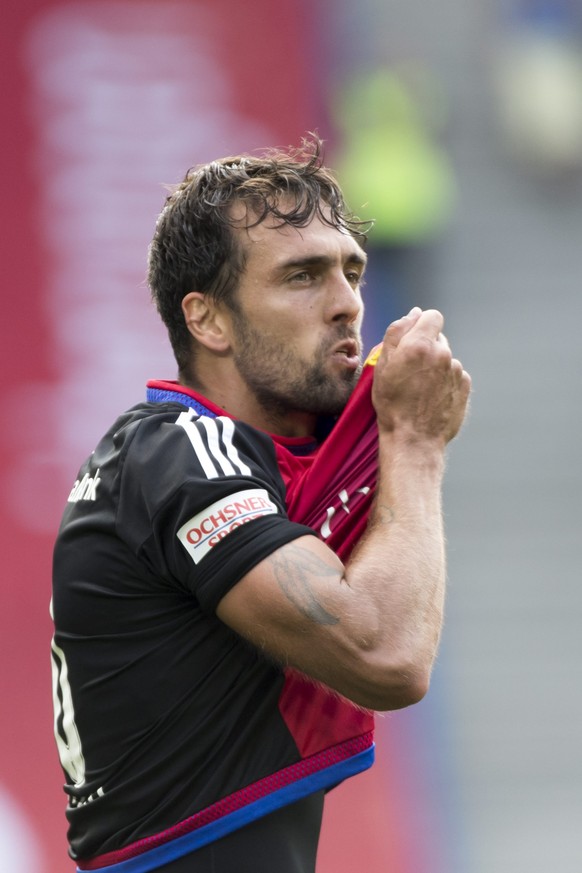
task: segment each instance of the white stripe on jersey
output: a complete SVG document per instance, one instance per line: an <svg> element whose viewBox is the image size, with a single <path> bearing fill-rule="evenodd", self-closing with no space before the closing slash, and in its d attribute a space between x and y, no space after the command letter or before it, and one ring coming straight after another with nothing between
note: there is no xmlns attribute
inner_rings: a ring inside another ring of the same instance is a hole
<svg viewBox="0 0 582 873"><path fill-rule="evenodd" d="M184 429L192 445L205 474L209 479L218 478L220 474L214 465L207 451L198 428L194 424L192 418L199 418L194 411L190 410L189 412L181 412L175 423Z"/></svg>
<svg viewBox="0 0 582 873"><path fill-rule="evenodd" d="M208 479L219 478L221 473L217 468L216 463L224 475L235 475L239 473L246 476L252 475L252 471L241 458L233 442L234 432L234 423L230 418L220 417L214 419L204 416L200 416L192 409L187 412L180 413L176 421L177 425L183 427L192 445L205 474ZM200 421L206 432L208 443L207 447L198 428L193 422ZM218 421L222 426L222 440L224 450L221 445L221 435Z"/></svg>
<svg viewBox="0 0 582 873"><path fill-rule="evenodd" d="M220 438L219 430L215 419L211 419L207 417L203 417L198 420L204 427L206 431L208 439L208 447L214 459L217 461L225 475L235 475L236 471L222 450L219 440Z"/></svg>
<svg viewBox="0 0 582 873"><path fill-rule="evenodd" d="M249 476L253 475L251 469L242 460L233 442L234 432L234 423L232 419L221 416L218 420L222 421L223 435L223 442L228 456L234 465L244 475Z"/></svg>

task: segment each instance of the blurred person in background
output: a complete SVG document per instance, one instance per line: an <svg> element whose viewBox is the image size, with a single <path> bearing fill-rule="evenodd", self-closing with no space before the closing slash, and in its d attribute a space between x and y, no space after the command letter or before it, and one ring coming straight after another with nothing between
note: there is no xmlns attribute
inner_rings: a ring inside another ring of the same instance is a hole
<svg viewBox="0 0 582 873"><path fill-rule="evenodd" d="M56 632L52 644L56 740L66 781L70 852L80 870L267 873L307 873L314 870L325 792L373 761L372 712L410 706L426 694L442 625L445 578L445 556L441 501L445 449L463 422L471 381L444 338L442 314L417 308L395 322L362 371L362 285L366 262L364 225L349 212L333 175L322 165L321 144L316 138L295 152L229 157L192 170L167 198L149 251L149 283L177 359L178 381L150 381L146 399L118 418L82 467L70 493L55 547L52 607Z"/></svg>
<svg viewBox="0 0 582 873"><path fill-rule="evenodd" d="M380 341L386 324L414 303L425 304L434 281L434 255L453 210L456 196L454 176L448 156L439 142L439 134L444 126L445 108L444 96L435 79L421 64L380 65L368 70L358 69L336 96L334 116L339 130L339 143L334 155L333 166L341 180L346 199L359 215L374 219L367 246L370 261L366 277L366 337L372 343Z"/></svg>

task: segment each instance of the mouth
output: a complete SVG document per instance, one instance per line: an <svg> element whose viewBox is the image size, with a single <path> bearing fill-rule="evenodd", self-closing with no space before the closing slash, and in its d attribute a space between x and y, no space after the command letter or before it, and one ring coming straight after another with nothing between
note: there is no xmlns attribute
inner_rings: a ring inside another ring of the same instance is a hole
<svg viewBox="0 0 582 873"><path fill-rule="evenodd" d="M331 349L332 358L345 367L355 370L359 368L361 364L361 358L359 352L359 346L355 339L344 339Z"/></svg>

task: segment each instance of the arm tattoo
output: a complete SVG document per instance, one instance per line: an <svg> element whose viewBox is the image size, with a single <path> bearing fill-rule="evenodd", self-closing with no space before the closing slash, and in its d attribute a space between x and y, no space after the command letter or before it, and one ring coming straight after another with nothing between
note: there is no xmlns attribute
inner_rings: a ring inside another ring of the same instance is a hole
<svg viewBox="0 0 582 873"><path fill-rule="evenodd" d="M378 504L376 508L376 517L379 523L384 524L392 524L395 520L395 515L394 510L392 507L385 504Z"/></svg>
<svg viewBox="0 0 582 873"><path fill-rule="evenodd" d="M284 550L279 550L272 555L270 559L278 585L291 603L306 617L318 625L331 625L339 623L339 619L327 611L318 600L311 584L311 576L328 577L337 576L337 569L326 563L308 550L290 543Z"/></svg>

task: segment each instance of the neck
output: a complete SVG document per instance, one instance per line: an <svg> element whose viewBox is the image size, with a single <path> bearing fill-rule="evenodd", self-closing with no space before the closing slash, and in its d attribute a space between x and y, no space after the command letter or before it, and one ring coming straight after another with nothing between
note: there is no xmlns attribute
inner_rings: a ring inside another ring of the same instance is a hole
<svg viewBox="0 0 582 873"><path fill-rule="evenodd" d="M274 403L267 405L262 403L249 389L236 373L226 376L217 369L213 372L204 375L182 372L178 375L180 384L199 393L233 417L267 433L288 437L306 437L314 435L318 418L315 414L294 410L286 410Z"/></svg>

